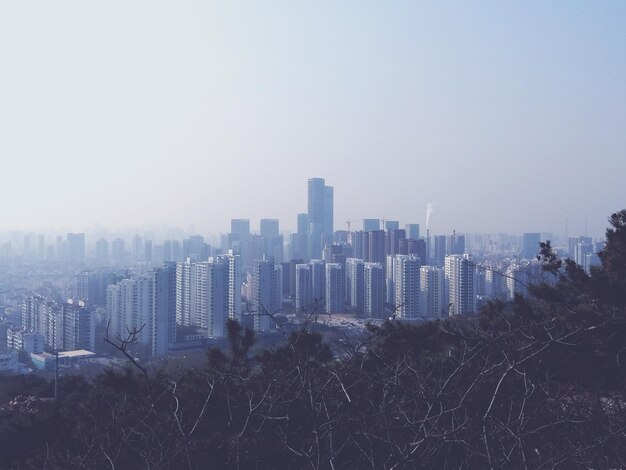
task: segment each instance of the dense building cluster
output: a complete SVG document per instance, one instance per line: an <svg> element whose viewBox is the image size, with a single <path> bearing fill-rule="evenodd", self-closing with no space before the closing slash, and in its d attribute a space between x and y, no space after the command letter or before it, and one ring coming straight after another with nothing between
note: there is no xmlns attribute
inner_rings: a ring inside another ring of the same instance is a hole
<svg viewBox="0 0 626 470"><path fill-rule="evenodd" d="M85 233L70 233L51 240L43 235L25 234L21 252L14 253L11 240L0 243L0 264L27 267L26 279L34 279L31 267L49 266L63 277L71 273L71 287L47 286L12 297L22 299L18 310L5 307L0 329L4 349L36 353L79 349L94 350L94 328L104 326L110 338L124 338L133 332L137 355L165 356L188 341L225 337L227 319L234 319L261 333L275 329L277 316L309 314L348 314L371 320L393 318L412 320L427 320L453 315L472 315L488 299L508 300L527 291L528 285L543 278L535 257L541 240L550 239L551 234L525 233L521 238L502 235L487 236L457 233L431 236L427 221L426 233L421 233L419 223L407 223L402 229L399 221L373 218L347 222L347 230L334 230L334 190L321 177L308 180L307 212L297 214L297 230L293 233L281 232L279 219L260 219L258 234L252 231L249 219L231 219L230 232L207 241L202 234L156 238L149 234L98 238L86 250ZM603 247L586 236L568 236L564 253L589 272L599 261L596 253ZM0 292L0 304L7 295Z"/></svg>

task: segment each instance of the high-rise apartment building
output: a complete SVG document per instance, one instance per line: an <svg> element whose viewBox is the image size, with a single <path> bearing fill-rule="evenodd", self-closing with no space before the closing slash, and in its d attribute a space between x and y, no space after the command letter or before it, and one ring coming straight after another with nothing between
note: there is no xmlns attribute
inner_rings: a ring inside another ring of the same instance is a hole
<svg viewBox="0 0 626 470"><path fill-rule="evenodd" d="M326 285L325 276L325 264L323 260L319 259L310 260L311 272L311 292L313 308L320 312L324 310L325 304Z"/></svg>
<svg viewBox="0 0 626 470"><path fill-rule="evenodd" d="M295 298L297 311L303 311L307 312L313 307L311 288L311 266L308 264L296 264L296 285L295 287L296 291Z"/></svg>
<svg viewBox="0 0 626 470"><path fill-rule="evenodd" d="M242 279L242 261L240 256L231 251L227 255L222 255L217 259L227 261L228 265L228 294L229 298L228 307L228 318L240 322L242 321L242 306L241 301Z"/></svg>
<svg viewBox="0 0 626 470"><path fill-rule="evenodd" d="M206 261L192 264L192 307L196 325L204 330L207 337L221 337L226 335L226 322L229 316L229 262L227 258L210 258Z"/></svg>
<svg viewBox="0 0 626 470"><path fill-rule="evenodd" d="M364 260L357 258L348 258L346 261L346 302L357 315L363 314L364 310Z"/></svg>
<svg viewBox="0 0 626 470"><path fill-rule="evenodd" d="M406 233L404 229L387 229L385 236L385 253L388 255L392 255L401 254L401 242L406 239Z"/></svg>
<svg viewBox="0 0 626 470"><path fill-rule="evenodd" d="M151 328L152 356L167 356L169 349L171 343L175 342L176 338L176 264L172 262L168 262L162 267L155 269L153 276L153 286L152 290L153 298Z"/></svg>
<svg viewBox="0 0 626 470"><path fill-rule="evenodd" d="M367 262L363 264L363 305L365 318L383 318L384 314L384 283L385 283L383 266L379 263L371 263Z"/></svg>
<svg viewBox="0 0 626 470"><path fill-rule="evenodd" d="M451 315L457 314L462 315L474 314L476 311L476 281L475 277L476 269L471 255L467 254L446 255L445 262L445 274L449 292L449 311Z"/></svg>
<svg viewBox="0 0 626 470"><path fill-rule="evenodd" d="M282 306L282 292L279 292L279 279L280 271L272 258L263 260L255 260L252 276L252 309L254 317L253 325L255 331L269 331L273 326L273 321L271 316L279 312Z"/></svg>
<svg viewBox="0 0 626 470"><path fill-rule="evenodd" d="M419 314L420 266L420 259L414 255L396 255L394 263L395 265L395 289L396 293L395 300L395 311L396 315L402 318L417 318Z"/></svg>
<svg viewBox="0 0 626 470"><path fill-rule="evenodd" d="M367 257L364 259L369 262L374 262L384 264L385 262L385 231L381 230L376 230L367 232L368 242L367 249L368 247Z"/></svg>
<svg viewBox="0 0 626 470"><path fill-rule="evenodd" d="M422 266L420 269L420 316L426 318L440 318L448 315L448 293L446 288L445 273L443 268L435 266Z"/></svg>
<svg viewBox="0 0 626 470"><path fill-rule="evenodd" d="M191 263L189 260L184 262L180 262L176 264L176 321L179 325L188 326L192 326L192 315L191 311L192 307L191 292L192 286Z"/></svg>
<svg viewBox="0 0 626 470"><path fill-rule="evenodd" d="M325 313L332 314L340 313L343 311L344 297L344 287L345 283L343 266L339 263L327 263L325 266Z"/></svg>

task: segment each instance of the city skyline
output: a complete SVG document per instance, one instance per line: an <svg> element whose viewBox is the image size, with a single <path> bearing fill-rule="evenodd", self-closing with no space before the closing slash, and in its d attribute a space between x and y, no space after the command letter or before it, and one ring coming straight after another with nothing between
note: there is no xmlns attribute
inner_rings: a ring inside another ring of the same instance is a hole
<svg viewBox="0 0 626 470"><path fill-rule="evenodd" d="M285 229L295 230L295 214L307 211L303 180L323 176L335 189L334 229L343 228L347 219L382 218L425 224L427 203L434 205L433 232L566 232L596 236L603 235L607 215L623 208L626 192L622 180L626 170L626 35L622 32L626 6L623 2L573 2L566 4L503 4L419 2L324 5L318 3L138 2L95 4L75 1L39 3L7 2L0 5L0 54L5 72L0 90L3 172L0 195L3 205L0 229L66 228L76 232L95 225L114 228L167 224L225 233L231 218L278 218Z"/></svg>
<svg viewBox="0 0 626 470"><path fill-rule="evenodd" d="M555 232L525 228L518 232L507 232L500 230L489 232L478 226L478 231L460 231L455 223L451 223L449 231L437 230L437 223L433 229L433 219L437 208L431 203L427 203L422 221L402 219L396 221L389 218L367 218L338 221L333 216L335 210L334 186L324 185L325 178L313 177L308 179L308 185L304 199L305 211L293 215L286 221L279 218L231 218L209 227L199 227L195 224L190 224L186 227L172 226L164 222L145 226L135 226L109 227L98 224L73 231L69 226L53 227L0 227L0 240L10 234L21 233L32 238L35 243L35 238L46 235L48 244L52 241L49 236L83 236L83 245L85 233L90 233L94 236L107 238L121 236L127 238L131 236L138 237L140 233L161 239L175 238L202 233L217 241L219 237L231 233L238 233L242 230L250 234L262 234L267 230L274 232L278 229L280 234L293 234L301 232L302 216L306 216L306 235L310 238L313 234L311 230L318 236L322 235L319 228L313 229L309 221L311 216L307 211L316 191L311 192L311 181L318 181L322 190L326 190L323 212L325 221L329 220L330 225L326 230L326 241L330 241L334 231L359 231L384 230L403 227L421 234L422 238L429 232L434 237L454 236L454 234L488 234L525 235L536 234L542 239L548 239L544 235L552 236L552 239L566 239L573 236L589 236L596 239L603 239L605 227L595 233L591 233L588 219L572 223L567 219L563 220L565 226ZM322 245L314 251L320 254ZM225 227L221 230L215 230L215 226Z"/></svg>

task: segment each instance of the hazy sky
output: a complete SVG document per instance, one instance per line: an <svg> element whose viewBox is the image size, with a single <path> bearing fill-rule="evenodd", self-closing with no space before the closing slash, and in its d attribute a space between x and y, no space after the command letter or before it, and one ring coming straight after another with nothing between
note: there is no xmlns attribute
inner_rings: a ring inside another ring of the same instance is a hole
<svg viewBox="0 0 626 470"><path fill-rule="evenodd" d="M282 228L295 228L296 212L306 212L307 178L324 177L335 189L335 229L345 228L345 220L375 217L425 224L426 203L433 202L432 232L461 231L495 232L550 231L561 234L568 218L570 235L583 230L587 218L590 235L602 234L609 213L626 207L626 1L421 2L417 1L216 2L214 1L1 1L0 5L0 228L67 227L79 230L97 223L112 227L164 224L225 231L231 218L251 218L254 229L261 217L280 218Z"/></svg>

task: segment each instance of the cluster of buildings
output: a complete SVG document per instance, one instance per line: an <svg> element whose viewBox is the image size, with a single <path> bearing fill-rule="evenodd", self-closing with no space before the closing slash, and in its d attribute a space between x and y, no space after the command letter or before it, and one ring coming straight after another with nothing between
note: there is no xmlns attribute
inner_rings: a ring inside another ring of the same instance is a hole
<svg viewBox="0 0 626 470"><path fill-rule="evenodd" d="M283 236L277 219L260 219L259 233L251 233L250 219L231 219L230 232L209 243L200 235L154 241L148 236L135 235L132 240L99 238L86 257L84 234L68 234L65 238L57 237L55 245L46 247L44 235L24 237L23 260L56 260L84 269L76 275L71 294L76 299L61 303L42 296L29 296L23 301L21 325L5 328L7 349L32 352L94 349L94 323L105 321L110 337L124 338L133 333L140 353L155 356L166 356L177 339L177 331L185 326L202 338L225 337L227 319L240 321L259 332L275 329L275 315L301 312L334 314L350 313L362 318L434 319L452 315L472 315L483 300L490 299L512 299L515 294L524 294L529 283L540 281L541 270L536 257L543 234L527 233L516 239L501 235L489 239L462 234L440 235L420 234L420 224L412 223L402 226L395 220L364 219L360 230L342 230L333 230L333 189L321 177L308 180L308 212L297 214L297 232ZM567 254L587 271L599 261L596 253L603 247L585 236L568 237ZM483 247L481 253L506 247L507 255L475 259L471 245ZM5 244L0 247L0 261L10 247Z"/></svg>

